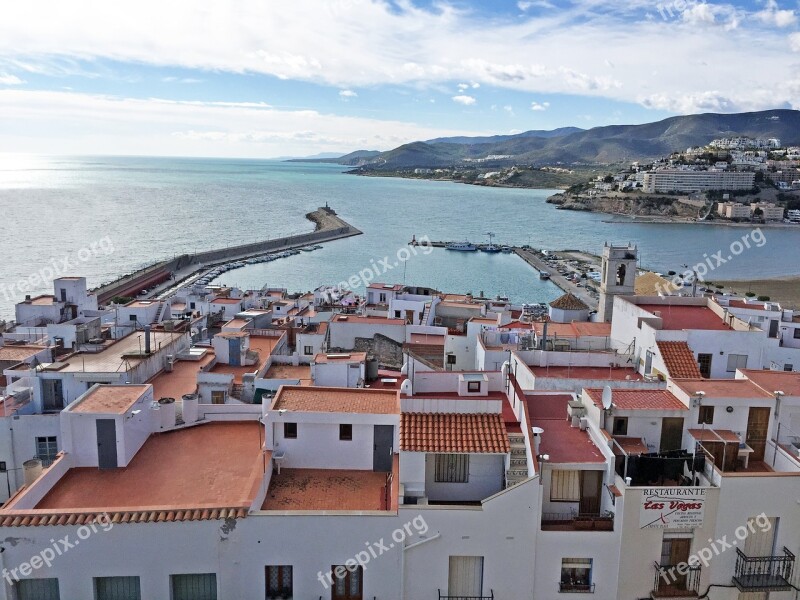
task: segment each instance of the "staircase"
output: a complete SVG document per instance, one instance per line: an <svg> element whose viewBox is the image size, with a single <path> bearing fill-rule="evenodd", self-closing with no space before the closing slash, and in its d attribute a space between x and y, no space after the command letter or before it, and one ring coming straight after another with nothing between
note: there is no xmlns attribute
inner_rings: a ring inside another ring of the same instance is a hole
<svg viewBox="0 0 800 600"><path fill-rule="evenodd" d="M155 317L153 321L154 325L160 323L162 314L166 305L166 303L165 302L161 302Z"/></svg>
<svg viewBox="0 0 800 600"><path fill-rule="evenodd" d="M428 323L429 316L431 311L432 303L425 303L425 307L421 317L420 324L423 325L427 325Z"/></svg>
<svg viewBox="0 0 800 600"><path fill-rule="evenodd" d="M528 478L527 455L523 433L509 433L508 435L510 446L510 462L509 467L506 472L506 480L505 487L508 488Z"/></svg>

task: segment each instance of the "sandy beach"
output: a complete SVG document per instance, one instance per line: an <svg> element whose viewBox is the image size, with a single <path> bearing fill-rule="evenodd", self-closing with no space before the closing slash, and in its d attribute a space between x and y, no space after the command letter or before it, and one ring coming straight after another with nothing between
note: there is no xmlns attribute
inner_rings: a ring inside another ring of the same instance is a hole
<svg viewBox="0 0 800 600"><path fill-rule="evenodd" d="M716 281L712 283L723 285L723 292L734 292L743 296L748 292L754 293L758 296L769 296L771 300L780 303L782 307L800 309L800 276L793 276L770 279L763 279L739 281Z"/></svg>

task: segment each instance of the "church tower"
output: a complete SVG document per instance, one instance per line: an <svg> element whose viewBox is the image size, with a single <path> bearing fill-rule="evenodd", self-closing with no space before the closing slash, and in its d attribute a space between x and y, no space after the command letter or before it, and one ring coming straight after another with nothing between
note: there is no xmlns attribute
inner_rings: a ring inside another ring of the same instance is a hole
<svg viewBox="0 0 800 600"><path fill-rule="evenodd" d="M635 282L637 267L637 247L632 245L616 246L605 243L603 250L599 306L598 315L604 322L611 322L615 296L630 296L635 294Z"/></svg>

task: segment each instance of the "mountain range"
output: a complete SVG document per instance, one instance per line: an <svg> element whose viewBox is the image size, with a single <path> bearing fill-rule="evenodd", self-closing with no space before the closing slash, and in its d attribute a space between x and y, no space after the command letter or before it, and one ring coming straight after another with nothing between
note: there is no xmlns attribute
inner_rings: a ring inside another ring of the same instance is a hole
<svg viewBox="0 0 800 600"><path fill-rule="evenodd" d="M770 110L758 112L727 114L708 113L673 117L647 124L603 126L585 130L573 126L547 131L534 130L512 135L473 137L447 137L409 143L388 151L356 151L333 161L343 165L356 166L363 170L389 171L416 168L463 166L477 161L494 166L521 164L536 166L553 165L594 165L653 159L694 146L704 146L716 138L740 136L780 139L784 145L800 143L800 110Z"/></svg>

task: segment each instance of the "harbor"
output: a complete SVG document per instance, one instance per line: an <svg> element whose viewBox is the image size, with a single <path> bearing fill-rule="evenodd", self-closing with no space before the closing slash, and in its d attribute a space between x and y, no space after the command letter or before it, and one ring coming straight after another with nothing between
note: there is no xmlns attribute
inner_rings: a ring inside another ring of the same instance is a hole
<svg viewBox="0 0 800 600"><path fill-rule="evenodd" d="M593 310L597 308L599 301L599 272L590 270L588 266L592 257L583 253L553 252L538 250L527 245L519 246L511 246L490 244L473 244L469 242L439 241L420 242L413 235L410 246L423 246L445 249L456 252L483 252L516 254L537 272L540 279L551 281L562 290L577 297Z"/></svg>

